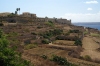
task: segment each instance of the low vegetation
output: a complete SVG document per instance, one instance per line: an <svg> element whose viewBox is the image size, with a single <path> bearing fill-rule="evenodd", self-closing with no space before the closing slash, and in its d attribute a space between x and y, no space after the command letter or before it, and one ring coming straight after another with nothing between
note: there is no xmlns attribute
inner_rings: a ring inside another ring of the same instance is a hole
<svg viewBox="0 0 100 66"><path fill-rule="evenodd" d="M49 44L51 42L47 39L43 39L42 42L44 44Z"/></svg>
<svg viewBox="0 0 100 66"><path fill-rule="evenodd" d="M92 61L91 57L88 55L86 55L82 58L87 61Z"/></svg>
<svg viewBox="0 0 100 66"><path fill-rule="evenodd" d="M13 37L18 36L18 33L16 32L10 32L10 33L6 35L9 37Z"/></svg>
<svg viewBox="0 0 100 66"><path fill-rule="evenodd" d="M28 44L24 46L24 49L28 50L29 49L36 48L37 46L37 44Z"/></svg>
<svg viewBox="0 0 100 66"><path fill-rule="evenodd" d="M47 21L49 22L45 22L45 24L51 27L54 27L54 23L51 21Z"/></svg>
<svg viewBox="0 0 100 66"><path fill-rule="evenodd" d="M74 43L76 46L80 45L78 46L82 46L82 41L78 39L74 41L76 42Z"/></svg>
<svg viewBox="0 0 100 66"><path fill-rule="evenodd" d="M0 65L3 66L31 66L29 61L24 60L21 58L21 54L17 53L16 50L15 52L13 47L12 49L9 45L9 41L7 40L5 35L2 31L1 29L0 32Z"/></svg>
<svg viewBox="0 0 100 66"><path fill-rule="evenodd" d="M88 34L88 31L84 31L84 35Z"/></svg>
<svg viewBox="0 0 100 66"><path fill-rule="evenodd" d="M51 56L51 58L49 58L45 55L42 55L41 57L46 60L46 59L50 59L49 60L57 63L58 65L63 66L78 66L78 65L68 62L66 58L60 56L54 55Z"/></svg>
<svg viewBox="0 0 100 66"><path fill-rule="evenodd" d="M45 38L51 38L52 36L61 35L63 32L63 30L59 29L53 29L55 30L50 30L46 32L43 34L41 35Z"/></svg>
<svg viewBox="0 0 100 66"><path fill-rule="evenodd" d="M30 59L31 62L36 66L54 66L58 65L61 66L77 66L78 62L74 59L78 59L79 60L81 53L83 49L82 48L82 41L80 39L83 34L82 34L81 30L75 29L71 27L74 27L69 25L70 29L69 28L67 29L67 25L64 25L51 22L53 21L49 21L47 22L41 22L43 23L37 22L33 22L33 25L32 22L23 25L9 26L1 26L1 27L5 32L7 35L7 39L9 39L9 41L8 42L4 41L1 40L1 37L0 40L1 44L2 44L3 42L5 43L9 43L10 41L10 45L8 44L8 49L6 49L3 47L3 50L0 50L0 62L3 64L0 64L0 65L9 63L8 64L8 66L14 66L14 64L16 64L16 66L30 66L30 62L27 61L25 61ZM86 60L87 61L91 61L91 57L87 55L80 58L82 58L81 60L82 62ZM99 34L92 33L91 36L96 36L96 37L100 36ZM88 35L89 34L86 30L84 33L84 35ZM98 60L95 60L95 62L100 62L99 58ZM20 55L21 51L22 51L23 55L22 53L23 56ZM17 48L15 52L14 49L16 48ZM52 54L56 54L54 55L51 57ZM50 45L49 43L54 43ZM11 16L8 17L12 17L12 14ZM2 45L1 45L0 46L1 48L2 46ZM23 57L24 59L20 58ZM74 62L75 64L71 63ZM63 28L66 27L66 29ZM4 45L6 46L7 45L3 44ZM67 59L68 57L69 61ZM51 64L52 62L53 64L53 65ZM18 62L16 63L14 62ZM81 66L81 64L79 65ZM6 64L5 66L7 66ZM6 29L8 30L5 30ZM38 44L35 44L36 43ZM80 48L77 48L78 47ZM17 53L18 52L20 53ZM27 60L24 60L25 59Z"/></svg>
<svg viewBox="0 0 100 66"><path fill-rule="evenodd" d="M96 37L100 37L100 34L92 33L91 32L91 36Z"/></svg>
<svg viewBox="0 0 100 66"><path fill-rule="evenodd" d="M45 59L49 58L45 55L40 56Z"/></svg>
<svg viewBox="0 0 100 66"><path fill-rule="evenodd" d="M76 65L71 63L66 60L67 59L60 56L54 55L53 55L51 59L51 61L53 61L59 64L59 65L68 66L78 66Z"/></svg>
<svg viewBox="0 0 100 66"><path fill-rule="evenodd" d="M79 33L81 31L77 30L69 30L69 33Z"/></svg>

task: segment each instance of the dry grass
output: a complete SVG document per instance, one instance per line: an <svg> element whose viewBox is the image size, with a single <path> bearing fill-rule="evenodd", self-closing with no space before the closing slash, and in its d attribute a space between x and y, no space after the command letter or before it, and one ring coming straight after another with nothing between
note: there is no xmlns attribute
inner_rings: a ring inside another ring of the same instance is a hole
<svg viewBox="0 0 100 66"><path fill-rule="evenodd" d="M36 48L38 46L35 44L27 44L29 45L26 45L25 44L24 49L28 50L29 49Z"/></svg>
<svg viewBox="0 0 100 66"><path fill-rule="evenodd" d="M36 66L59 66L57 64L48 60L45 60L39 56L45 55L49 57L49 58L53 55L61 56L62 57L66 57L68 61L72 63L79 64L79 66L99 66L99 64L91 62L85 61L86 60L82 60L75 58L73 58L68 55L69 49L68 51L63 49L64 50L57 48L53 47L50 45L51 46L47 45L41 45L43 46L39 46L39 47L27 50L25 50L24 49L23 58L29 60ZM74 52L76 53L81 51L82 49L79 47L75 49L74 48L70 48L70 50L76 50Z"/></svg>
<svg viewBox="0 0 100 66"><path fill-rule="evenodd" d="M23 56L24 59L31 61L32 64L33 62L34 66L58 66L56 63L49 60L46 60L37 55L35 55L27 53L28 54L24 53Z"/></svg>
<svg viewBox="0 0 100 66"><path fill-rule="evenodd" d="M43 55L47 55L49 57L54 54L60 56L65 57L69 60L68 61L78 64L81 63L80 66L90 66L88 65L95 66L100 66L100 64L98 64L98 65L92 62L90 62L82 60L76 58L72 58L72 57L76 57L77 55L79 58L80 53L82 50L80 47L70 46L74 44L74 41L61 40L57 41L59 40L55 41L56 42L59 44L54 44L54 46L50 45L46 46L48 45L45 46L45 45L38 47L34 48L34 46L30 45L26 47L30 48L32 49L28 49L23 51L24 47L22 47L20 46L18 50L19 51L23 52L22 57L27 60L31 61L31 63L32 63L36 66L58 66L57 64L48 60L45 60L39 56ZM38 22L37 22L32 25L24 25L13 27L8 26L10 27L4 27L4 31L8 33L10 32L14 32L12 31L19 33L24 35L22 36L25 36L29 34L29 36L31 32L35 32L38 33L42 32L42 33L46 31L47 30L51 29L51 27L47 27L46 25L41 24ZM65 27L64 26L64 25L57 24L56 23L55 28L62 28L66 30L67 32L69 29L73 29L69 27L71 26ZM37 26L41 25L40 26L42 25L44 27L40 29L37 29ZM73 53L71 53L71 56L68 55L69 51L73 51ZM16 38L23 41L22 39L28 39L26 38ZM95 60L95 62L99 62L99 60ZM30 38L32 37L27 37ZM88 45L87 43L86 46ZM54 29L53 27L52 29Z"/></svg>
<svg viewBox="0 0 100 66"><path fill-rule="evenodd" d="M64 40L57 40L53 42L54 44L61 45L73 46L74 45L74 41L70 41Z"/></svg>
<svg viewBox="0 0 100 66"><path fill-rule="evenodd" d="M99 63L100 63L100 59L96 58L95 57L94 62Z"/></svg>
<svg viewBox="0 0 100 66"><path fill-rule="evenodd" d="M100 37L100 34L92 33L91 32L91 36L96 37Z"/></svg>
<svg viewBox="0 0 100 66"><path fill-rule="evenodd" d="M100 54L97 50L96 52L96 49L99 48L99 44L97 44L94 40L93 42L93 37L84 37L83 42L83 46L82 46L84 49L82 53L81 52L81 56L89 55L91 58L91 59L95 59L96 58L100 59Z"/></svg>

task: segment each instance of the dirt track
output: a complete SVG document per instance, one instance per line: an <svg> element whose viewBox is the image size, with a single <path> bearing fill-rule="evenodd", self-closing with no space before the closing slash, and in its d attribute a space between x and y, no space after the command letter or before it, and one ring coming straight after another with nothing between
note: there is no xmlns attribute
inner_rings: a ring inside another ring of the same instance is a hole
<svg viewBox="0 0 100 66"><path fill-rule="evenodd" d="M82 53L81 52L81 56L83 56L87 55L91 56L91 58L95 60L96 59L100 59L100 52L96 51L97 48L99 48L99 44L94 41L92 37L84 37L83 41L81 42L83 42L83 46L82 46L84 49Z"/></svg>

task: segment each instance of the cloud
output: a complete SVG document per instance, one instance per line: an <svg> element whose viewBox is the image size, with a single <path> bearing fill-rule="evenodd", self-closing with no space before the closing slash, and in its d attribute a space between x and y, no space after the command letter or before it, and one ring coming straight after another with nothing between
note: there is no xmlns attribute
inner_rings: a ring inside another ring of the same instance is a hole
<svg viewBox="0 0 100 66"><path fill-rule="evenodd" d="M92 8L88 8L87 10L94 10Z"/></svg>
<svg viewBox="0 0 100 66"><path fill-rule="evenodd" d="M94 13L84 13L86 14L82 13L67 13L63 16L61 16L62 18L71 19L73 23L74 22L100 22L100 12L96 13L92 14Z"/></svg>
<svg viewBox="0 0 100 66"><path fill-rule="evenodd" d="M92 1L87 1L84 3L89 4L98 4L98 1L94 0Z"/></svg>

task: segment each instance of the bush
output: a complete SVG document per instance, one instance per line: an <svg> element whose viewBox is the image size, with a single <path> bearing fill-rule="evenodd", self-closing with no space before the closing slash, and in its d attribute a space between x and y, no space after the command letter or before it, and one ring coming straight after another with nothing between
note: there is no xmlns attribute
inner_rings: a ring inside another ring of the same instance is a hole
<svg viewBox="0 0 100 66"><path fill-rule="evenodd" d="M83 60L91 61L92 60L90 56L89 55L85 55L83 58L85 59Z"/></svg>
<svg viewBox="0 0 100 66"><path fill-rule="evenodd" d="M47 25L53 27L54 25L52 21L49 21L44 23Z"/></svg>
<svg viewBox="0 0 100 66"><path fill-rule="evenodd" d="M26 46L23 48L28 49L36 48L38 46L35 44L27 44L29 45L24 45Z"/></svg>
<svg viewBox="0 0 100 66"><path fill-rule="evenodd" d="M86 31L85 30L84 35L88 34L88 31Z"/></svg>
<svg viewBox="0 0 100 66"><path fill-rule="evenodd" d="M67 36L70 35L70 32L68 32L64 34Z"/></svg>
<svg viewBox="0 0 100 66"><path fill-rule="evenodd" d="M45 59L49 58L45 55L40 56Z"/></svg>
<svg viewBox="0 0 100 66"><path fill-rule="evenodd" d="M82 46L82 41L78 39L74 41L76 42L74 43L77 47L78 45Z"/></svg>
<svg viewBox="0 0 100 66"><path fill-rule="evenodd" d="M69 30L70 33L79 33L81 31L77 30Z"/></svg>
<svg viewBox="0 0 100 66"><path fill-rule="evenodd" d="M66 38L66 36L58 36L57 35L56 40L65 40Z"/></svg>
<svg viewBox="0 0 100 66"><path fill-rule="evenodd" d="M60 35L64 32L63 31L62 29L53 29L55 30L50 30L46 32L43 34L41 35L45 38L48 38L49 39L53 36Z"/></svg>
<svg viewBox="0 0 100 66"><path fill-rule="evenodd" d="M43 39L42 42L44 44L49 44L49 40L47 39Z"/></svg>
<svg viewBox="0 0 100 66"><path fill-rule="evenodd" d="M60 56L53 55L51 61L57 62L59 65L64 66L77 66L77 65L70 63L65 59L67 58L63 58Z"/></svg>
<svg viewBox="0 0 100 66"><path fill-rule="evenodd" d="M53 34L54 35L61 35L63 32L63 30L61 29L54 29Z"/></svg>
<svg viewBox="0 0 100 66"><path fill-rule="evenodd" d="M43 28L42 26L39 26L37 27L38 29Z"/></svg>
<svg viewBox="0 0 100 66"><path fill-rule="evenodd" d="M2 31L0 29L0 66L30 66L30 63L27 61L22 59L21 56L21 55L14 51L14 49L9 46L9 42L6 38L6 37Z"/></svg>
<svg viewBox="0 0 100 66"><path fill-rule="evenodd" d="M52 60L53 61L57 62L59 65L67 65L68 63L66 59L55 55L53 55Z"/></svg>

